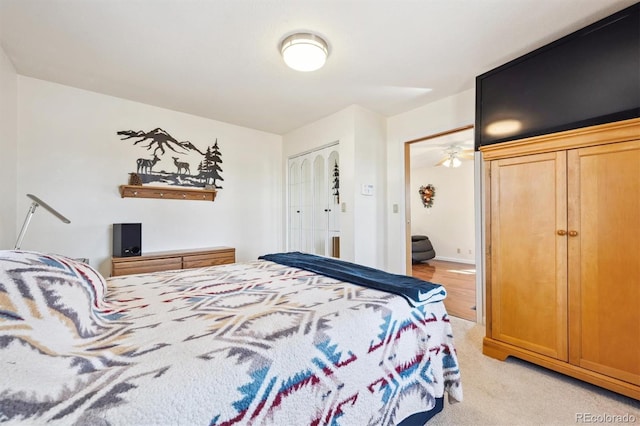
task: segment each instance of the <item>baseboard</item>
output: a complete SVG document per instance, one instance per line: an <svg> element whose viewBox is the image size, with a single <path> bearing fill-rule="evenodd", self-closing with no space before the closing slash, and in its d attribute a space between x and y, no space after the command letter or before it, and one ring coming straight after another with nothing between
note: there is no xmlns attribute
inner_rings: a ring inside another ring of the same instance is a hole
<svg viewBox="0 0 640 426"><path fill-rule="evenodd" d="M463 259L444 257L440 256L436 256L433 260L438 260L452 262L469 264L474 265L476 260L472 259Z"/></svg>

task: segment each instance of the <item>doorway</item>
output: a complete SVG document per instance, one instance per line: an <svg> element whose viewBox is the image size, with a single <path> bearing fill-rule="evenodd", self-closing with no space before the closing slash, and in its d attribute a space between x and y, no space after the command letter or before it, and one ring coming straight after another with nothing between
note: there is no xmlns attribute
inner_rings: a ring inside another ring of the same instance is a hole
<svg viewBox="0 0 640 426"><path fill-rule="evenodd" d="M405 143L405 176L407 224L406 228L407 264L408 273L422 279L443 285L448 294L444 304L451 315L474 321L482 321L482 302L478 303L481 286L482 265L475 265L482 256L477 251L479 246L476 213L479 208L476 191L477 169L480 163L473 151L474 141L473 126L469 125L411 141ZM412 236L428 236L435 252L435 258L425 260L419 252L413 254Z"/></svg>

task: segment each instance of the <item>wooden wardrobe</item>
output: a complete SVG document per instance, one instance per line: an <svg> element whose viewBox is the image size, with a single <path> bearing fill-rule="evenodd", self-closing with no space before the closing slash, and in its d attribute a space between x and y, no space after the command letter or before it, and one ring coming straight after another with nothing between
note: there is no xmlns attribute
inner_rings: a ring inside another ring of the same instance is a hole
<svg viewBox="0 0 640 426"><path fill-rule="evenodd" d="M483 354L502 360L514 356L640 400L640 118L481 147L485 169L487 315Z"/></svg>

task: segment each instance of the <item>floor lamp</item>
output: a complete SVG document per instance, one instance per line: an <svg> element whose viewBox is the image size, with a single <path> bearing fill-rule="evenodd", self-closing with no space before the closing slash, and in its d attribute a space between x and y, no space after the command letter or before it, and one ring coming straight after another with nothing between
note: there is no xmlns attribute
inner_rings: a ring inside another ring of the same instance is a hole
<svg viewBox="0 0 640 426"><path fill-rule="evenodd" d="M19 249L27 229L32 217L36 210L38 206L42 206L46 210L52 214L63 222L69 225L70 220L65 217L46 203L37 197L31 194L27 194L27 197L31 199L32 203L29 209L21 230L13 250L17 250Z"/></svg>

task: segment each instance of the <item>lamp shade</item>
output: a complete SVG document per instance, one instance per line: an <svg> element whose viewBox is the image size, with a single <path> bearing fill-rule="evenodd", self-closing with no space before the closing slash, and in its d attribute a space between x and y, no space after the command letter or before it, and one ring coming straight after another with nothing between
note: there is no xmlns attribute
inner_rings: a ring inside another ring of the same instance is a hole
<svg viewBox="0 0 640 426"><path fill-rule="evenodd" d="M287 37L282 41L281 48L281 53L286 64L291 68L295 70L305 72L314 71L320 68L325 64L328 54L328 47L326 42L320 37L316 35L308 33L297 33Z"/></svg>

